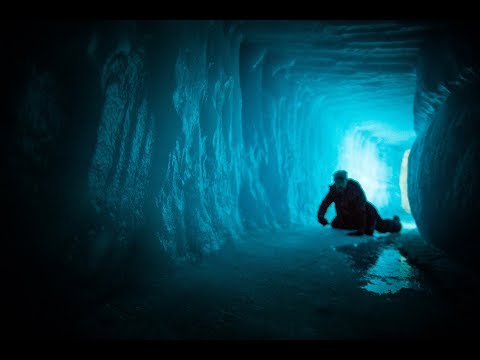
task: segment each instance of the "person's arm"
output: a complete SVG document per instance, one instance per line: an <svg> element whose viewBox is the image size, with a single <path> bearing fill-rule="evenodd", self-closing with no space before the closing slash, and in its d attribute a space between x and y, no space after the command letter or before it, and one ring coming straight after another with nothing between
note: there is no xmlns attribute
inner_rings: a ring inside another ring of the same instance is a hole
<svg viewBox="0 0 480 360"><path fill-rule="evenodd" d="M318 220L324 219L324 217L328 208L331 204L333 201L333 197L331 193L331 191L329 191L325 198L323 200L319 207L319 209L317 215Z"/></svg>

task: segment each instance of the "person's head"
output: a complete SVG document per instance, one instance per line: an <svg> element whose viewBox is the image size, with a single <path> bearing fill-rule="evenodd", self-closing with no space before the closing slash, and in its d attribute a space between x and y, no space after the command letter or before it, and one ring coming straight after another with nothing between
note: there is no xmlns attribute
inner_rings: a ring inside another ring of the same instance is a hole
<svg viewBox="0 0 480 360"><path fill-rule="evenodd" d="M347 185L348 175L347 171L343 170L339 170L335 172L333 176L334 178L335 188L336 186L337 191L343 191L345 190Z"/></svg>

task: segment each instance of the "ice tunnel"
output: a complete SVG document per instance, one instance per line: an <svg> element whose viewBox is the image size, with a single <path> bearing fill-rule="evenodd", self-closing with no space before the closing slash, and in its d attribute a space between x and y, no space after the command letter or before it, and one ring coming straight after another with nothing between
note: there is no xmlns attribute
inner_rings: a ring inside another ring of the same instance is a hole
<svg viewBox="0 0 480 360"><path fill-rule="evenodd" d="M262 229L281 231L319 226L315 214L332 181L333 171L343 169L362 185L366 195L385 219L399 214L405 229L417 228L425 240L464 262L478 261L479 242L470 235L480 211L478 186L480 146L478 127L479 52L477 32L469 24L443 21L325 20L106 21L70 22L52 20L13 25L8 41L7 112L10 120L3 131L7 157L7 203L15 233L10 244L26 263L45 264L52 269L67 268L74 274L95 273L100 269L106 278L137 259L131 254L143 254L142 263L195 258L211 254ZM330 220L335 216L333 205L326 214Z"/></svg>

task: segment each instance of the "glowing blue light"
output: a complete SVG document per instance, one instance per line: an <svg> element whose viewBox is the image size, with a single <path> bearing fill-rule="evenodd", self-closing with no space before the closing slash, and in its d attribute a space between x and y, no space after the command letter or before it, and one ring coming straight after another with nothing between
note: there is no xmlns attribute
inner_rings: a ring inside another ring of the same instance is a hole
<svg viewBox="0 0 480 360"><path fill-rule="evenodd" d="M368 200L380 208L385 207L389 204L390 196L387 188L391 175L390 168L381 160L379 156L376 142L364 134L360 128L356 127L353 131L348 132L340 149L338 164L337 168L347 170L350 177L360 182L364 190Z"/></svg>

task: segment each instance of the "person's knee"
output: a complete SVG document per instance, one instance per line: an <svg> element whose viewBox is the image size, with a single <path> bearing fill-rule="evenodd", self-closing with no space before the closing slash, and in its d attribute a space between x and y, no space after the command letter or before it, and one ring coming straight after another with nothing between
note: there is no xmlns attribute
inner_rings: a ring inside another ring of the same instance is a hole
<svg viewBox="0 0 480 360"><path fill-rule="evenodd" d="M373 235L376 225L376 219L373 218L369 216L367 216L366 226L365 230L365 234L369 235Z"/></svg>
<svg viewBox="0 0 480 360"><path fill-rule="evenodd" d="M371 230L366 230L365 233L365 235L372 236L373 236L373 231Z"/></svg>
<svg viewBox="0 0 480 360"><path fill-rule="evenodd" d="M342 227L341 221L338 220L338 218L336 218L332 221L331 226L332 228L341 229Z"/></svg>
<svg viewBox="0 0 480 360"><path fill-rule="evenodd" d="M343 219L338 219L338 217L333 220L331 225L333 229L334 228L344 230L353 230L357 228L358 227L348 221L348 218L347 220Z"/></svg>

